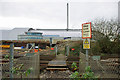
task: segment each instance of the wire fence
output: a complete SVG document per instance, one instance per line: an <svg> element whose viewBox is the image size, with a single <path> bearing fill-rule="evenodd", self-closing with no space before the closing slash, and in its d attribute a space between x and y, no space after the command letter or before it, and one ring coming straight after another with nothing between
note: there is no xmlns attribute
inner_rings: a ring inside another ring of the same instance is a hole
<svg viewBox="0 0 120 80"><path fill-rule="evenodd" d="M26 55L21 57L17 59L14 59L14 67L16 67L18 65L23 64L23 66L21 70L18 71L22 73L23 73L27 71L29 69L31 69L30 74L29 73L26 77L26 74L22 75L22 78L39 78L40 70L40 66L41 68L40 63L41 65L40 60L40 55L44 55L45 53L45 55L50 54L55 55L62 54L62 53L66 55L67 55L74 53L75 53L76 49L78 54L79 51L80 53L80 48L75 48L71 51L72 44L69 43L71 42L65 42L63 43L50 48L43 51L41 51L37 53L26 53ZM119 65L120 61L119 58L113 57L114 58L101 59L100 57L96 58L93 57L96 55L91 55L93 56L89 56L88 63L89 67L90 65L93 72L94 72L95 76L98 76L100 78L120 78L120 63ZM85 72L86 63L86 61L87 63L85 54L81 53L80 54L79 56L80 58L79 70L81 74ZM8 75L10 75L9 66L10 63L9 62L7 63L2 64L2 76L3 78L7 78L11 77ZM17 74L13 74L13 77L16 78L21 78L21 76ZM50 60L54 58L55 56L50 59ZM69 55L71 56L73 55ZM78 56L77 54L76 56ZM74 43L73 44L74 46Z"/></svg>
<svg viewBox="0 0 120 80"><path fill-rule="evenodd" d="M120 66L118 61L118 57L116 60L115 58L103 60L102 59L98 60L97 59L93 59L92 56L89 56L89 58L88 63L95 75L96 76L98 76L100 78L120 78L120 67L118 66ZM86 58L85 54L81 53L80 54L80 60L81 58L80 67L80 72L83 73L85 72L86 62Z"/></svg>
<svg viewBox="0 0 120 80"><path fill-rule="evenodd" d="M32 53L27 53L27 55L23 57L17 58L19 59L14 60L13 69L14 67L13 72L12 76L13 74L13 78L39 78L39 64L40 66L39 58L39 54L35 53L36 54ZM9 62L7 63L2 65L2 78L10 78L9 74L10 76L10 72L9 67L10 63ZM19 67L20 69L20 65L23 65L21 69L17 70Z"/></svg>

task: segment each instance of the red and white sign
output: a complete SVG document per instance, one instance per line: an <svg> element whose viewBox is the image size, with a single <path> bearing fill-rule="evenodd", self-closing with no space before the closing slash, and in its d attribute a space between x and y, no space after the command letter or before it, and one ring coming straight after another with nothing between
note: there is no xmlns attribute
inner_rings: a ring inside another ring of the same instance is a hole
<svg viewBox="0 0 120 80"><path fill-rule="evenodd" d="M91 22L87 23L82 24L82 39L91 38L92 37L91 34Z"/></svg>
<svg viewBox="0 0 120 80"><path fill-rule="evenodd" d="M54 50L54 48L51 48L51 50Z"/></svg>
<svg viewBox="0 0 120 80"><path fill-rule="evenodd" d="M70 50L74 51L76 49L73 48Z"/></svg>

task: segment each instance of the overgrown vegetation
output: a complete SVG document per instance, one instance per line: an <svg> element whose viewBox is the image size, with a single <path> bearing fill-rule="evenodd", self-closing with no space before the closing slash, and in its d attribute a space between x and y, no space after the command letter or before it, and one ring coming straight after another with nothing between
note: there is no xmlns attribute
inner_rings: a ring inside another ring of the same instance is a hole
<svg viewBox="0 0 120 80"><path fill-rule="evenodd" d="M71 66L71 68L74 70L72 71L76 71L78 67L77 66L75 62L73 62Z"/></svg>
<svg viewBox="0 0 120 80"><path fill-rule="evenodd" d="M79 56L80 50L82 51L80 52L84 51L82 48L83 42L82 44L82 40L78 42L76 42L74 46L70 47L69 52L70 50L70 55ZM81 50L80 48L81 45ZM73 49L75 50L72 50Z"/></svg>
<svg viewBox="0 0 120 80"><path fill-rule="evenodd" d="M104 19L97 19L93 21L92 24L92 39L96 41L93 43L92 42L91 49L93 51L90 51L94 54L104 53L107 54L116 54L120 53L120 32L119 34L120 28L118 22L118 20L116 19L112 19L108 20Z"/></svg>
<svg viewBox="0 0 120 80"><path fill-rule="evenodd" d="M116 19L112 19L108 20L104 19L95 19L92 23L92 33L91 46L90 44L91 48L89 51L92 55L101 55L101 53L106 54L119 54L120 52L120 28L118 22L118 20ZM80 44L82 47L81 52L85 53L85 50L83 48L83 44L81 40L78 44L77 42L76 45L70 48L70 53L70 54L77 55L79 54L80 48ZM71 48L72 48L76 49L73 51L72 52Z"/></svg>
<svg viewBox="0 0 120 80"><path fill-rule="evenodd" d="M16 66L12 67L12 73L14 74L18 74L16 75L20 76L21 80L23 77L23 75L28 76L31 72L33 69L32 67L27 69L27 70L24 71L22 70L24 66L24 64L17 64ZM11 55L5 55L5 59L9 59L9 56ZM15 61L14 63L16 63ZM14 62L14 59L13 60Z"/></svg>
<svg viewBox="0 0 120 80"><path fill-rule="evenodd" d="M24 66L24 64L20 64L16 65L16 66L12 68L12 73L14 74L18 74L16 75L20 76L21 80L23 77L23 75L28 76L31 72L33 69L34 68L28 68L27 70L23 71L22 70Z"/></svg>
<svg viewBox="0 0 120 80"><path fill-rule="evenodd" d="M9 59L9 55L5 55L4 59L5 57L5 59Z"/></svg>
<svg viewBox="0 0 120 80"><path fill-rule="evenodd" d="M95 76L94 71L93 73L90 66L89 66L85 68L85 73L82 74L81 78L84 78L90 80L99 78L97 77L99 76Z"/></svg>
<svg viewBox="0 0 120 80"><path fill-rule="evenodd" d="M76 71L70 75L70 79L71 78L74 80L86 79L89 80L94 80L98 78L98 76L95 76L94 71L93 73L90 66L89 66L85 68L85 73L81 73L81 74L77 71ZM75 62L72 63L72 68L77 69L78 68Z"/></svg>

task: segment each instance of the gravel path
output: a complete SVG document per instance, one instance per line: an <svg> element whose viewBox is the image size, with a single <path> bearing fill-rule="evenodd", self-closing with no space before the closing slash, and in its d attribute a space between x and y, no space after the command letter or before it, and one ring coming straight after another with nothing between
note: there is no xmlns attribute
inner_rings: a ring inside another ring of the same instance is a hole
<svg viewBox="0 0 120 80"><path fill-rule="evenodd" d="M48 71L44 70L40 75L40 78L71 78L69 76L74 72L69 71L71 70L61 71Z"/></svg>

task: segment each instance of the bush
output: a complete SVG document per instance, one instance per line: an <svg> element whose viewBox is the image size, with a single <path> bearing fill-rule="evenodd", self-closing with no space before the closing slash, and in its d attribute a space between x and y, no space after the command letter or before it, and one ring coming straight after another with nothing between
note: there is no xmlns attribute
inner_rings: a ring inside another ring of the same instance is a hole
<svg viewBox="0 0 120 80"><path fill-rule="evenodd" d="M85 68L85 73L83 73L82 78L89 80L96 79L99 77L97 76L96 75L95 77L94 72L93 73L90 66L89 66Z"/></svg>
<svg viewBox="0 0 120 80"><path fill-rule="evenodd" d="M118 53L116 54L120 53L120 43L118 42L112 42L107 38L106 37L98 41L100 48L100 52L102 53L111 54L115 54Z"/></svg>
<svg viewBox="0 0 120 80"><path fill-rule="evenodd" d="M73 70L77 70L77 68L78 68L76 64L78 63L73 62L71 67Z"/></svg>
<svg viewBox="0 0 120 80"><path fill-rule="evenodd" d="M99 55L100 53L100 47L98 42L91 42L91 50L90 48L91 53L95 55Z"/></svg>

